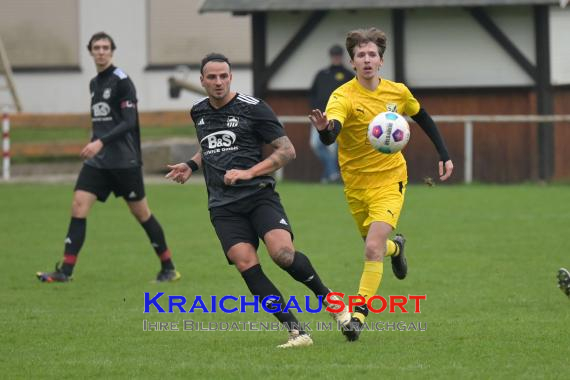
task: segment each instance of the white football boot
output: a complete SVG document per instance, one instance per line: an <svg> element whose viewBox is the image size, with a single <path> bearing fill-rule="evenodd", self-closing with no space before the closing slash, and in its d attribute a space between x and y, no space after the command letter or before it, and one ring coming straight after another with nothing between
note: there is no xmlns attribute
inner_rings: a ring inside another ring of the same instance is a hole
<svg viewBox="0 0 570 380"><path fill-rule="evenodd" d="M313 341L309 334L303 333L305 334L300 334L298 330L293 330L289 332L289 337L287 342L283 344L277 346L277 348L285 348L298 347L309 346L313 344Z"/></svg>
<svg viewBox="0 0 570 380"><path fill-rule="evenodd" d="M341 297L337 295L332 295L331 298L335 300L340 301L345 305L343 311L339 312L329 312L330 316L338 323L339 327L343 327L349 323L351 319L351 316L346 305ZM325 298L323 301L323 305L326 307L330 306L331 309L338 310L340 306L333 304L329 304ZM329 292L333 292L330 290L329 288Z"/></svg>

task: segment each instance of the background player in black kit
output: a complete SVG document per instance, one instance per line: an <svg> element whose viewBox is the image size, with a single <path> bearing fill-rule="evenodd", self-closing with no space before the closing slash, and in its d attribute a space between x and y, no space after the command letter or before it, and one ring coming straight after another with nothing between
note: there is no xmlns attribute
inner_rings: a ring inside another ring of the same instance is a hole
<svg viewBox="0 0 570 380"><path fill-rule="evenodd" d="M209 54L201 62L201 83L209 96L194 104L190 112L200 143L200 149L188 162L168 166L171 170L166 177L180 183L186 182L199 167L203 167L208 193L208 205L212 222L229 263L234 264L242 276L252 294L259 296L260 301L270 295L278 296L281 309L285 306L281 293L263 272L257 254L259 239L263 240L273 261L298 281L310 288L318 296L325 297L330 291L322 282L308 258L302 253L295 250L292 241L292 231L278 194L275 190L275 180L269 174L282 167L295 157L295 150L274 113L266 103L259 99L231 91L230 86L232 78L230 61L222 54ZM298 321L292 313L279 312L274 315L290 329L289 341L277 347L283 348L312 345L312 338L298 327ZM347 323L350 317L346 307L343 312L331 314L342 324ZM268 157L262 160L262 148L265 143L271 144L275 151Z"/></svg>
<svg viewBox="0 0 570 380"><path fill-rule="evenodd" d="M146 199L143 181L137 102L135 87L130 79L123 71L112 64L113 53L116 47L112 37L100 31L92 36L87 47L94 60L98 74L90 81L92 129L92 140L82 150L80 155L85 161L77 180L72 204L71 219L65 241L63 264L53 272L37 272L37 278L45 282L66 282L70 280L80 250L85 239L86 231L86 219L96 199L104 203L111 192L124 198L129 208L146 232L161 263L161 269L156 278L157 282L172 281L180 279L180 274L175 270L161 225L151 213Z"/></svg>
<svg viewBox="0 0 570 380"><path fill-rule="evenodd" d="M312 83L309 93L310 105L311 109L319 109L324 112L329 98L334 90L354 77L354 73L343 65L344 49L339 45L335 44L329 49L330 65L318 71ZM320 136L316 128L310 128L310 147L323 166L322 174L320 179L321 183L334 183L340 181L340 175L338 161L338 147L336 142L327 146L320 141Z"/></svg>

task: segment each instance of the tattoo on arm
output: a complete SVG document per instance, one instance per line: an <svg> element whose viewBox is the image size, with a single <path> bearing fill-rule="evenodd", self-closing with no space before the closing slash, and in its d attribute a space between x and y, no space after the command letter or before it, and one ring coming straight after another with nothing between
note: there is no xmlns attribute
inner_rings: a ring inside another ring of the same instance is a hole
<svg viewBox="0 0 570 380"><path fill-rule="evenodd" d="M287 136L283 136L278 138L271 142L272 146L275 150L268 158L272 163L275 170L279 169L285 165L290 161L295 158L295 150L290 140Z"/></svg>

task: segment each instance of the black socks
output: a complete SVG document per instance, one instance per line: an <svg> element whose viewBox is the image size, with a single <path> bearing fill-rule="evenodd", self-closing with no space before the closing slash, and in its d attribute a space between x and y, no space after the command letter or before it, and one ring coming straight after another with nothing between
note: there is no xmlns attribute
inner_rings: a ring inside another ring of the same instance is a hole
<svg viewBox="0 0 570 380"><path fill-rule="evenodd" d="M330 290L324 285L316 272L307 256L302 253L303 252L296 251L292 264L288 267L283 269L289 273L293 278L307 286L317 297L319 296L326 297Z"/></svg>
<svg viewBox="0 0 570 380"><path fill-rule="evenodd" d="M279 297L279 301L274 301L272 305L265 305L270 308L279 307L283 311L285 307L283 297L279 291L264 273L260 264L257 264L241 273L241 274L252 294L259 297L259 302L261 303L265 297L273 295ZM278 312L274 314L277 319L286 326L289 330L296 329L295 326L299 326L299 323L295 316L290 312Z"/></svg>
<svg viewBox="0 0 570 380"><path fill-rule="evenodd" d="M141 224L146 233L149 238L152 245L155 251L161 262L162 269L167 270L171 270L175 268L171 259L171 254L167 247L165 238L163 230L160 224L152 214L149 219L145 222Z"/></svg>
<svg viewBox="0 0 570 380"><path fill-rule="evenodd" d="M68 228L68 232L65 239L64 254L63 264L61 269L66 275L70 276L72 273L79 253L85 240L86 232L86 218L78 218L72 217Z"/></svg>

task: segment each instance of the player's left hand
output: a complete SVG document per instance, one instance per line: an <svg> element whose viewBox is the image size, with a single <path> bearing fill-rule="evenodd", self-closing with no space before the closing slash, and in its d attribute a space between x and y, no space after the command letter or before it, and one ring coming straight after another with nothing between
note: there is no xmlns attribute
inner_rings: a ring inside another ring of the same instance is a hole
<svg viewBox="0 0 570 380"><path fill-rule="evenodd" d="M230 169L232 170L226 171L226 172L224 176L224 183L227 185L233 185L239 180L248 180L254 177L253 176L248 170Z"/></svg>
<svg viewBox="0 0 570 380"><path fill-rule="evenodd" d="M439 161L439 172L440 180L443 181L447 180L452 174L453 170L453 164L451 160L448 160L444 163L443 161Z"/></svg>
<svg viewBox="0 0 570 380"><path fill-rule="evenodd" d="M80 157L84 159L89 159L93 157L98 154L103 147L103 142L99 139L89 143L84 147L80 153Z"/></svg>
<svg viewBox="0 0 570 380"><path fill-rule="evenodd" d="M322 131L328 128L329 124L329 120L327 118L326 113L325 113L318 109L315 109L310 112L309 116L308 116L311 122L315 127L318 131Z"/></svg>

